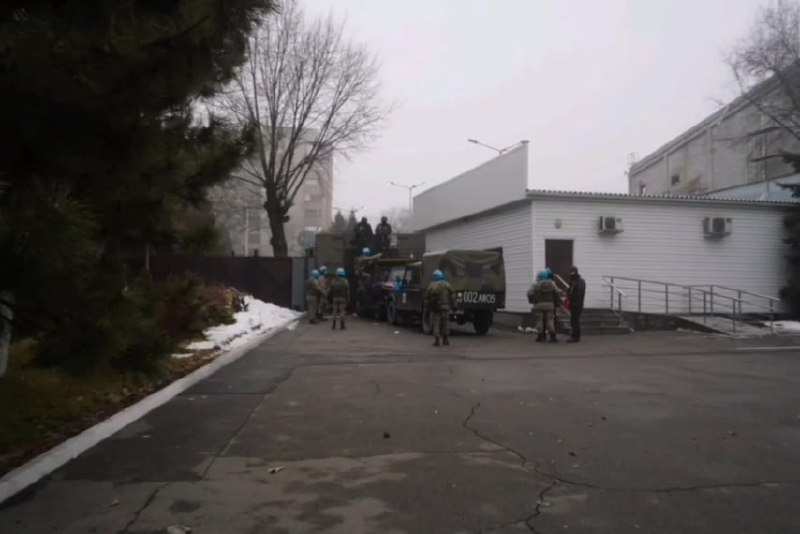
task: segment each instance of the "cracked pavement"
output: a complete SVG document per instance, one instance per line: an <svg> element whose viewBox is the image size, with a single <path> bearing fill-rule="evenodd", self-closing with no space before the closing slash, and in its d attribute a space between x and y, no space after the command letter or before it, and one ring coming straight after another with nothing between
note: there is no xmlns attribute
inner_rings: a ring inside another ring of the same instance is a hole
<svg viewBox="0 0 800 534"><path fill-rule="evenodd" d="M354 320L346 332L304 325L283 333L105 441L0 507L0 532L156 534L171 525L188 525L194 533L497 533L800 532L800 341L797 337L742 340L679 332L590 337L578 345L537 345L531 336L493 331L487 337L454 334L452 347L434 349L420 333Z"/></svg>

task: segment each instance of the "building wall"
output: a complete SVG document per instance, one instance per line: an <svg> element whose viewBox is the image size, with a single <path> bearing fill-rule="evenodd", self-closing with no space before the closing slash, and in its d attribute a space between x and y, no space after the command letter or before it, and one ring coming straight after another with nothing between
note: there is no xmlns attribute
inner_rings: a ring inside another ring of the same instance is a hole
<svg viewBox="0 0 800 534"><path fill-rule="evenodd" d="M531 283L533 276L531 260L532 248L531 207L528 202L521 205L465 221L458 221L444 227L426 231L426 250L431 251L449 249L484 249L502 247L503 251L507 285L506 300L507 311L521 312L530 311L530 306L527 301L526 292Z"/></svg>
<svg viewBox="0 0 800 534"><path fill-rule="evenodd" d="M609 307L609 287L603 287L602 275L610 275L689 285L717 284L777 297L787 278L786 249L782 241L784 209L774 206L751 206L647 201L576 199L535 199L533 203L533 264L540 268L544 266L545 239L574 239L574 263L587 281L587 307ZM732 217L732 234L720 239L704 238L702 226L704 217ZM621 217L624 232L614 235L598 235L598 219L602 216ZM663 311L664 305L660 295L651 294L645 298L645 307L654 312ZM631 300L636 298L631 283L628 292ZM556 228L555 219L560 219L560 228ZM673 310L680 304L673 299Z"/></svg>
<svg viewBox="0 0 800 534"><path fill-rule="evenodd" d="M451 220L488 210L524 198L527 189L528 175L528 145L526 143L506 153L490 160L481 165L417 195L413 201L413 228L418 229L426 229Z"/></svg>
<svg viewBox="0 0 800 534"><path fill-rule="evenodd" d="M782 131L772 131L755 135L770 124L752 105L745 105L720 114L719 118L702 127L675 144L670 143L631 167L628 174L630 194L639 195L645 187L647 194L687 194L692 195L775 178L793 173L792 169L779 158L757 161L753 160L769 154L778 154L780 150L797 151L800 146L796 140Z"/></svg>

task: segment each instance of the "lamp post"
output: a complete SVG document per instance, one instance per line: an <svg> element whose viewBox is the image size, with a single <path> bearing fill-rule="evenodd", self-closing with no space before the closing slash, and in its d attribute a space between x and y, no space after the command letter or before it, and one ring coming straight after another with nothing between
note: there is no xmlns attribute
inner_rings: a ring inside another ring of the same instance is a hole
<svg viewBox="0 0 800 534"><path fill-rule="evenodd" d="M515 143L504 148L498 148L494 146L484 143L476 139L467 139L468 142L494 151L498 153L498 155L502 155L514 148L520 145L528 144L530 142L527 140L522 140Z"/></svg>
<svg viewBox="0 0 800 534"><path fill-rule="evenodd" d="M394 186L404 188L408 190L409 212L413 211L413 205L412 194L414 189L423 185L426 182L421 182L417 184L412 185L408 185L400 184L390 181L389 183Z"/></svg>

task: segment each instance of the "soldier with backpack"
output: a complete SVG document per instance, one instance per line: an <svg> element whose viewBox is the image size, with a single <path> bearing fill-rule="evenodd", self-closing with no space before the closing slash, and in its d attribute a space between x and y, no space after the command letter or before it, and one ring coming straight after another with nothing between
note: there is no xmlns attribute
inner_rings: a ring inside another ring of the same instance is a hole
<svg viewBox="0 0 800 534"><path fill-rule="evenodd" d="M560 301L564 294L556 285L549 270L544 270L537 273L537 281L528 291L527 296L530 303L533 304L533 309L537 316L537 328L538 334L536 340L538 342L545 342L549 333L549 339L551 343L559 342L556 336L555 323L555 315Z"/></svg>
<svg viewBox="0 0 800 534"><path fill-rule="evenodd" d="M336 269L336 277L330 283L329 288L329 292L332 299L332 329L336 329L337 320L339 321L341 330L346 330L345 320L346 316L346 309L349 302L350 294L350 285L347 279L346 271L342 268Z"/></svg>
<svg viewBox="0 0 800 534"><path fill-rule="evenodd" d="M443 271L436 269L433 274L434 281L430 283L425 293L425 298L426 308L430 310L433 333L435 339L433 346L440 347L440 338L444 346L449 346L449 318L450 312L456 305L455 293L451 285L445 279Z"/></svg>

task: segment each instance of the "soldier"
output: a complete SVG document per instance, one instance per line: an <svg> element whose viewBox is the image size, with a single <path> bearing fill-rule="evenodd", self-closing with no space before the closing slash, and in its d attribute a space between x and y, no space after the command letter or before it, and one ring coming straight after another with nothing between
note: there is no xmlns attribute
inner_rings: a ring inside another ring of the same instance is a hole
<svg viewBox="0 0 800 534"><path fill-rule="evenodd" d="M317 270L313 270L309 279L305 283L305 288L307 307L307 316L310 324L318 324L318 307L323 294L320 285L320 272Z"/></svg>
<svg viewBox="0 0 800 534"><path fill-rule="evenodd" d="M570 305L571 337L567 342L579 342L581 337L581 330L580 319L583 311L585 298L586 286L585 280L580 275L577 267L573 266L570 270L570 283L567 297Z"/></svg>
<svg viewBox="0 0 800 534"><path fill-rule="evenodd" d="M546 333L550 333L550 342L554 343L558 342L555 329L555 314L559 301L563 296L563 292L554 284L550 271L544 270L537 273L537 281L529 290L527 294L528 299L534 306L534 311L538 314L537 323L538 334L536 340L538 342L542 342L546 340Z"/></svg>
<svg viewBox="0 0 800 534"><path fill-rule="evenodd" d="M321 297L319 301L318 312L318 320L324 320L324 315L329 307L329 302L328 291L330 283L330 279L327 266L324 265L318 268L320 274L319 283L321 291Z"/></svg>
<svg viewBox="0 0 800 534"><path fill-rule="evenodd" d="M385 252L390 248L392 229L391 225L388 222L388 217L383 216L380 223L375 230L375 234L376 248L378 252Z"/></svg>
<svg viewBox="0 0 800 534"><path fill-rule="evenodd" d="M455 308L455 293L451 285L445 280L445 276L442 271L437 269L433 274L434 280L427 288L425 294L426 309L430 310L433 329L433 334L435 338L433 346L439 347L441 338L444 346L449 346L449 317L451 309Z"/></svg>
<svg viewBox="0 0 800 534"><path fill-rule="evenodd" d="M354 242L358 251L358 246L362 248L371 246L374 237L373 230L366 217L362 217L361 221L356 226L354 230L355 237Z"/></svg>
<svg viewBox="0 0 800 534"><path fill-rule="evenodd" d="M332 320L332 329L336 329L337 317L340 322L342 331L346 329L345 321L346 315L346 309L349 302L350 294L350 286L346 276L346 271L342 268L336 269L336 277L330 283L329 291L333 301Z"/></svg>

